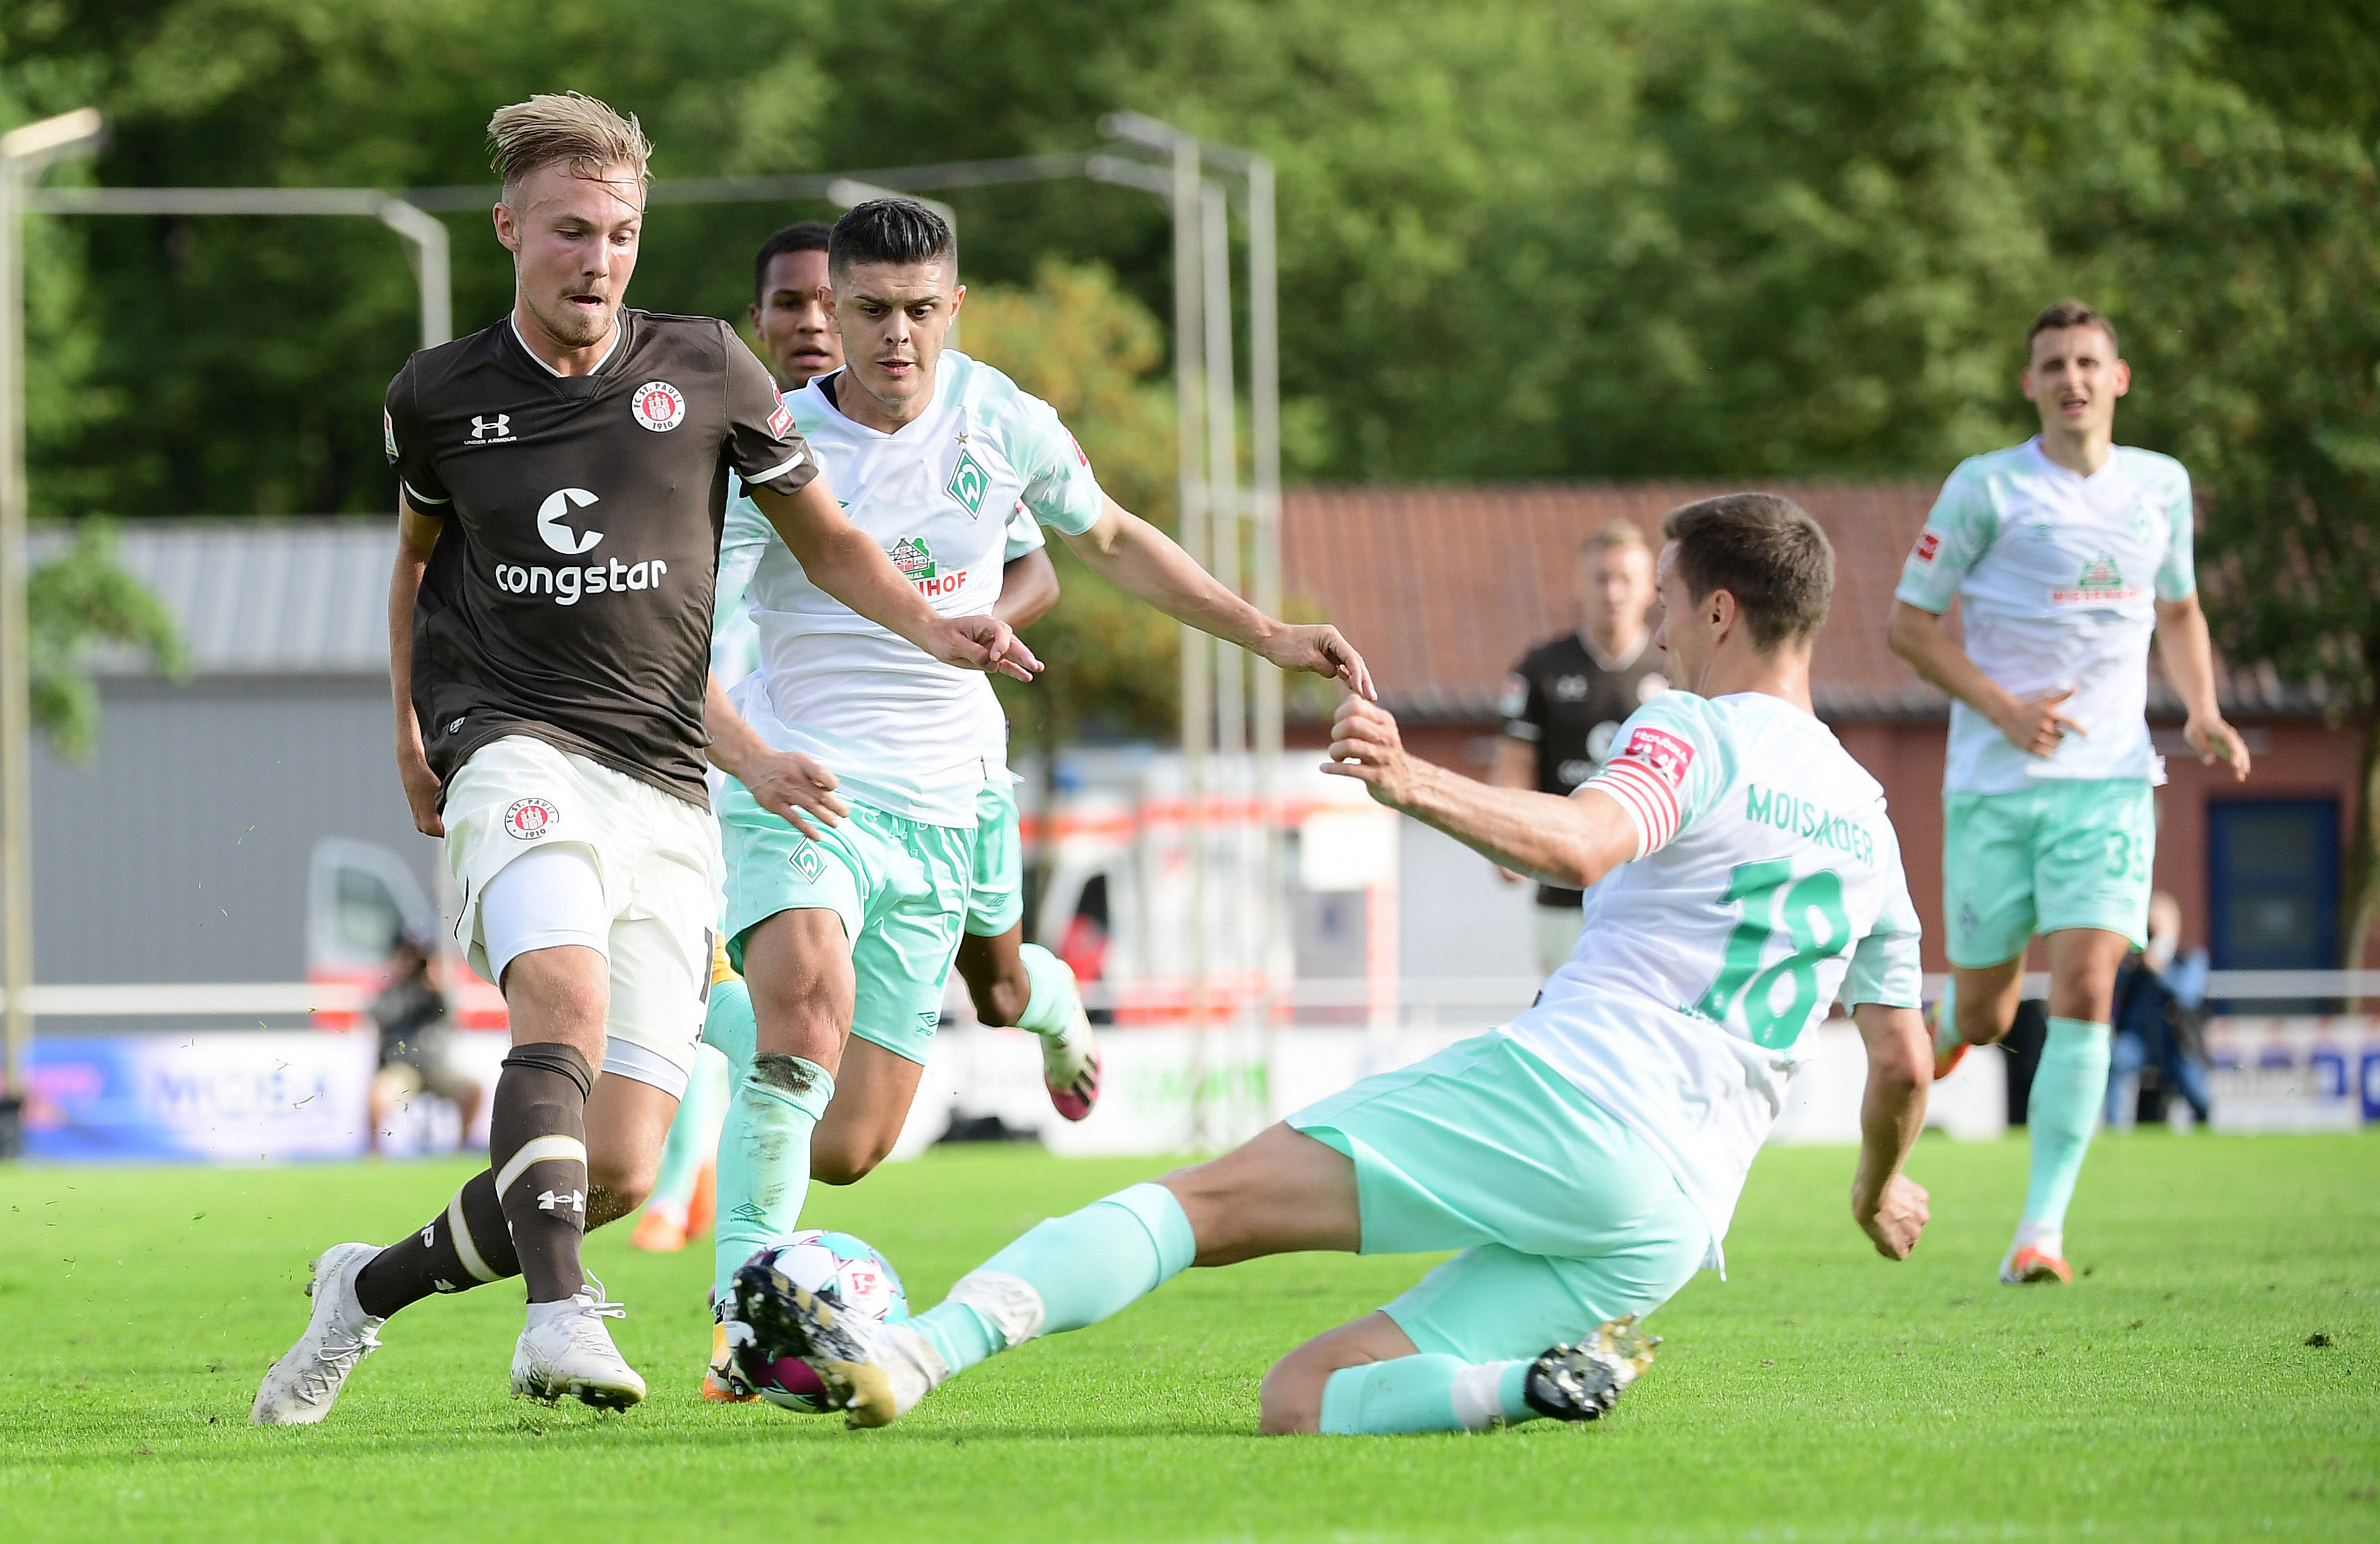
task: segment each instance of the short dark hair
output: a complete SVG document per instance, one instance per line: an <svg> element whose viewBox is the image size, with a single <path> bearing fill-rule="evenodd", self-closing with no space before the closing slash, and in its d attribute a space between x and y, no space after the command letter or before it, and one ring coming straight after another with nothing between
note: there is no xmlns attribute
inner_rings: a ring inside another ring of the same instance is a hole
<svg viewBox="0 0 2380 1544"><path fill-rule="evenodd" d="M830 273L844 273L852 264L871 262L911 265L955 256L955 235L943 217L914 200L895 197L868 201L849 210L832 227L829 251Z"/></svg>
<svg viewBox="0 0 2380 1544"><path fill-rule="evenodd" d="M756 303L765 300L767 272L772 258L783 253L803 251L829 251L832 229L825 222L813 220L795 223L773 233L761 246L755 259L754 280Z"/></svg>
<svg viewBox="0 0 2380 1544"><path fill-rule="evenodd" d="M2120 347L2114 326L2106 315L2080 299L2070 297L2054 303L2037 315L2027 331L2024 343L2029 362L2034 339L2044 331L2059 330L2089 325L2100 328L2107 337L2111 354L2120 357Z"/></svg>
<svg viewBox="0 0 2380 1544"><path fill-rule="evenodd" d="M1721 589L1732 595L1756 645L1762 649L1814 638L1828 619L1834 581L1834 559L1830 542L1814 518L1792 500L1773 493L1743 492L1718 496L1675 508L1663 517L1662 535L1678 545L1673 563L1695 602Z"/></svg>

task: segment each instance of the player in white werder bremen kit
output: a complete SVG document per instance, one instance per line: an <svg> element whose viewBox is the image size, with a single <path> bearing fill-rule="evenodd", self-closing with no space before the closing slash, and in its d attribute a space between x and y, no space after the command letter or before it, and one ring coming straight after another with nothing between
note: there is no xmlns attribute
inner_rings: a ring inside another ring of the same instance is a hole
<svg viewBox="0 0 2380 1544"><path fill-rule="evenodd" d="M1918 930L1881 790L1811 712L1807 665L1832 590L1832 554L1815 523L1788 500L1732 494L1670 512L1658 577L1670 689L1629 717L1605 765L1569 797L1479 783L1411 757L1386 711L1354 699L1342 706L1326 771L1365 780L1375 796L1513 869L1586 891L1582 935L1535 1005L1505 1026L1311 1105L1229 1154L1039 1224L957 1283L946 1301L908 1322L879 1323L756 1262L737 1273L738 1313L756 1356L802 1356L857 1427L887 1424L955 1373L1039 1335L1094 1324L1184 1270L1289 1251L1460 1252L1381 1310L1318 1336L1276 1363L1261 1388L1263 1430L1346 1433L1475 1429L1546 1416L1580 1421L1604 1415L1653 1357L1639 1323L1705 1265L1715 1265L1746 1173L1832 1003L1852 1003L1870 1057L1852 1215L1885 1257L1905 1258L1927 1221L1925 1192L1900 1170L1922 1125L1931 1066L1919 1000Z"/></svg>
<svg viewBox="0 0 2380 1544"><path fill-rule="evenodd" d="M1069 1121L1086 1118L1097 1101L1099 1073L1099 1052L1071 971L1049 951L1022 942L1022 847L1014 788L1006 782L987 783L979 799L976 861L963 940L955 961L982 1023L1030 1028L1041 1038L1045 1084L1056 1110ZM827 265L830 226L808 220L774 231L756 253L749 320L763 357L783 389L795 390L843 366L840 339L833 330ZM665 1144L661 1173L630 1242L640 1248L673 1253L712 1226L708 1190L729 1094L726 1055L706 1044ZM739 498L732 502L722 543L713 642L713 673L722 687L733 689L758 666L758 635L743 594L766 544L767 523ZM1020 504L1011 515L996 617L1019 630L1046 614L1060 596L1059 581L1036 522ZM739 980L722 980L710 1011L739 1015L744 1024L723 1027L713 1038L729 1044L751 1037L749 1004ZM706 1380L705 1395L716 1401L733 1397L723 1382ZM991 754L1005 763L1005 722ZM765 808L772 801L765 785L755 794Z"/></svg>
<svg viewBox="0 0 2380 1544"><path fill-rule="evenodd" d="M2188 472L2171 457L2111 443L2115 404L2131 384L2110 322L2078 300L2047 308L2029 328L2022 389L2037 408L2042 432L2023 444L1968 459L1949 478L1905 565L1889 622L1892 648L1953 699L1945 778L1945 928L1953 979L1935 1028L1937 1076L1946 1075L1970 1046L1997 1042L2012 1025L2030 939L2045 934L2051 977L2048 1035L2030 1095L2031 1173L2023 1212L1998 1276L2007 1284L2070 1281L2062 1224L2107 1091L2114 979L2127 949L2143 944L2156 828L2152 789L2164 779L2144 720L2148 644L2156 638L2168 680L2187 707L2186 741L2207 765L2223 759L2243 781L2251 769L2246 746L2217 710L2207 626L2200 607L2192 565L2192 504ZM1942 615L1955 597L1962 606L1964 646L1944 631Z"/></svg>
<svg viewBox="0 0 2380 1544"><path fill-rule="evenodd" d="M794 1227L810 1177L852 1184L890 1153L911 1106L967 914L984 790L1007 780L1000 708L990 690L854 613L811 584L782 541L770 539L747 592L760 636L760 666L726 704L713 704L711 760L731 776L719 806L728 865L726 935L755 1003L759 1038L734 1094L720 1154L715 1301L724 1310L733 1270ZM1105 497L1080 449L1049 407L995 371L941 346L963 297L950 226L914 201L890 198L858 205L833 227L829 269L846 366L783 399L858 526L877 541L931 606L951 617L993 612L1001 598L1009 517L1020 501L1038 521L1059 530L1092 570L1174 616L1291 668L1313 671L1369 695L1363 662L1333 628L1278 624L1225 589L1169 539Z"/></svg>

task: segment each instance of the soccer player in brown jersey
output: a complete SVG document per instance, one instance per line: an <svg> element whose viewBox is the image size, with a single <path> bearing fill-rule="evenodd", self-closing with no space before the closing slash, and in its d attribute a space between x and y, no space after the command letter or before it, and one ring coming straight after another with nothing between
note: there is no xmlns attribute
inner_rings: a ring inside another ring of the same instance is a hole
<svg viewBox="0 0 2380 1544"><path fill-rule="evenodd" d="M390 607L398 768L419 829L441 838L462 905L455 940L507 999L513 1044L493 1096L490 1163L422 1227L390 1246L339 1244L313 1262L308 1330L268 1373L251 1412L260 1425L321 1421L387 1317L433 1293L522 1275L529 1307L511 1367L514 1393L619 1408L641 1400L645 1385L613 1347L604 1320L623 1313L580 1267L582 1231L632 1210L649 1184L701 1027L720 896L718 838L703 783L704 709L718 537L734 474L819 586L941 661L1029 677L1036 662L994 617L940 617L842 512L760 365L723 322L623 310L638 253L650 148L634 119L577 93L539 96L495 113L489 137L504 189L492 221L517 274L511 314L481 332L414 356L390 386L383 429L400 484L400 540Z"/></svg>

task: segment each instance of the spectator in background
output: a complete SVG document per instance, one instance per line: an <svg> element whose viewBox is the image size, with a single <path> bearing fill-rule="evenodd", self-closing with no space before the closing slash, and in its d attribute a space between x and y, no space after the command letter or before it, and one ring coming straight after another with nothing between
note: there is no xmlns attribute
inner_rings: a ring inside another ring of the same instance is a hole
<svg viewBox="0 0 2380 1544"><path fill-rule="evenodd" d="M2204 1007L2210 961L2204 949L2180 953L2181 909L2173 894L2158 890L2150 897L2147 944L2125 962L2115 983L2112 1049L2106 1116L2109 1127L2128 1130L2135 1122L2140 1072L2153 1063L2158 1068L2161 1089L2168 1100L2178 1094L2188 1102L2200 1125L2209 1119L2208 1067L2204 1044Z"/></svg>
<svg viewBox="0 0 2380 1544"><path fill-rule="evenodd" d="M1568 796L1609 759L1619 724L1669 686L1646 621L1655 595L1653 554L1636 526L1616 520L1587 539L1577 554L1575 627L1531 649L1507 678L1499 711L1505 722L1490 782L1498 785ZM1540 883L1536 895L1536 953L1540 974L1549 974L1570 956L1580 931L1583 898L1580 891ZM1508 882L1520 882L1520 875L1499 869Z"/></svg>
<svg viewBox="0 0 2380 1544"><path fill-rule="evenodd" d="M368 1152L377 1155L392 1112L417 1093L427 1093L455 1103L460 1119L458 1143L468 1143L484 1094L480 1085L455 1069L452 1057L452 1034L446 1000L436 978L435 956L422 940L409 933L400 936L394 948L390 982L369 1006L380 1036L379 1064L370 1090Z"/></svg>

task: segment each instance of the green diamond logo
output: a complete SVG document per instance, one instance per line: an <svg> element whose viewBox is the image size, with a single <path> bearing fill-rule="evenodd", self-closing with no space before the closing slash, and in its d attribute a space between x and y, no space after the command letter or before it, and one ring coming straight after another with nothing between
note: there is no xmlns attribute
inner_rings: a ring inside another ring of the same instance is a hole
<svg viewBox="0 0 2380 1544"><path fill-rule="evenodd" d="M2078 588L2088 590L2121 589L2124 582L2117 558L2111 553L2103 553L2084 565L2078 578Z"/></svg>
<svg viewBox="0 0 2380 1544"><path fill-rule="evenodd" d="M789 858L790 865L806 880L815 883L823 872L824 862L815 845L807 839L798 839L798 844Z"/></svg>
<svg viewBox="0 0 2380 1544"><path fill-rule="evenodd" d="M945 491L967 510L972 517L978 517L989 488L989 476L967 450L962 450Z"/></svg>

